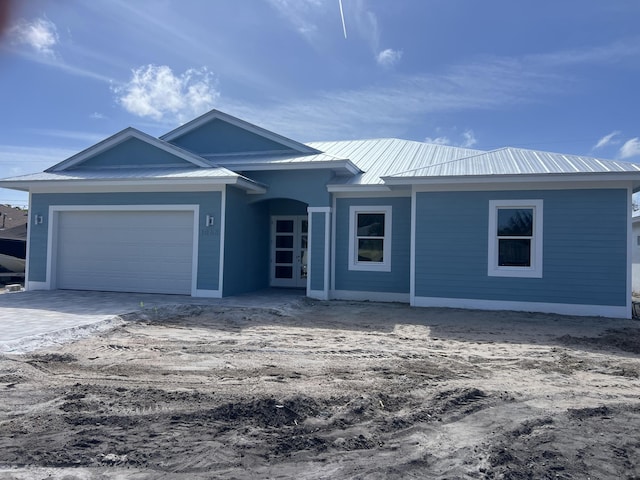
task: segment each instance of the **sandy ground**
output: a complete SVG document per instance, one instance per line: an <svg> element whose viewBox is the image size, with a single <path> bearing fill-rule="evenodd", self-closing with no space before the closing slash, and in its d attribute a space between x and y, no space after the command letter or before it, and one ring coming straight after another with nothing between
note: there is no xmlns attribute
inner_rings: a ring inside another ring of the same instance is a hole
<svg viewBox="0 0 640 480"><path fill-rule="evenodd" d="M28 354L0 356L0 479L202 479L206 478L385 479L429 478L454 479L640 479L640 322L507 312L486 312L443 309L412 309L404 305L339 302L316 302L300 298L279 309L212 307L175 307L129 315L113 330Z"/></svg>

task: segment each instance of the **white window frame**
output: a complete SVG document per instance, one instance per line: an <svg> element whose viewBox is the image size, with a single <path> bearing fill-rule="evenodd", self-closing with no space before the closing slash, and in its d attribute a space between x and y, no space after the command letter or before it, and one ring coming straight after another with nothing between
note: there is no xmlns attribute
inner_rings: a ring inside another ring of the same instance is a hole
<svg viewBox="0 0 640 480"><path fill-rule="evenodd" d="M488 276L535 278L542 278L543 274L543 199L537 199L533 200L489 200L488 250ZM500 208L529 208L533 210L533 225L531 243L531 265L527 267L517 266L498 266L498 250L499 244L497 232L497 213Z"/></svg>
<svg viewBox="0 0 640 480"><path fill-rule="evenodd" d="M369 206L350 206L349 215L349 247L348 270L368 271L391 272L391 257L392 219L392 206L383 206L371 205ZM376 213L385 215L384 226L383 249L383 262L366 262L358 261L357 250L358 252L357 220L357 216L362 213Z"/></svg>

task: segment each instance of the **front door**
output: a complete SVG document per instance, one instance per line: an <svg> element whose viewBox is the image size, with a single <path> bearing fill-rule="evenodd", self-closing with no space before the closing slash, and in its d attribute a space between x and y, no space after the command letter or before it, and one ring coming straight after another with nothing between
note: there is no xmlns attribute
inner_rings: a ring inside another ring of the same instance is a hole
<svg viewBox="0 0 640 480"><path fill-rule="evenodd" d="M271 286L280 287L307 287L307 253L308 231L308 216L273 216L271 223L271 260L270 264L271 278Z"/></svg>

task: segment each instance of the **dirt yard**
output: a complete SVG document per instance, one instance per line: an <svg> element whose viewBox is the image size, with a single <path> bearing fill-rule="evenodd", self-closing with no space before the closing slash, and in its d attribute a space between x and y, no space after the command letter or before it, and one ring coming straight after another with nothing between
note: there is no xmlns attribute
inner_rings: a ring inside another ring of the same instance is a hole
<svg viewBox="0 0 640 480"><path fill-rule="evenodd" d="M413 479L640 479L640 322L521 313L409 308L398 304L319 302L298 298L279 309L212 307L177 307L130 314L116 329L28 354L0 356L0 479L211 479Z"/></svg>

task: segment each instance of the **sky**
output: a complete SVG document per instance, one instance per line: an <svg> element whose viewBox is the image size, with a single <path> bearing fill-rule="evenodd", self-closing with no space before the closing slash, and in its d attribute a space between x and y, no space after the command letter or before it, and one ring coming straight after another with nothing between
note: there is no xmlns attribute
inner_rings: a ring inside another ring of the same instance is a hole
<svg viewBox="0 0 640 480"><path fill-rule="evenodd" d="M640 0L149 0L0 0L0 10L9 4L0 43L0 178L39 172L131 125L156 137L214 108L301 142L393 137L488 150L509 146L640 162ZM27 194L0 188L0 203L26 206Z"/></svg>

